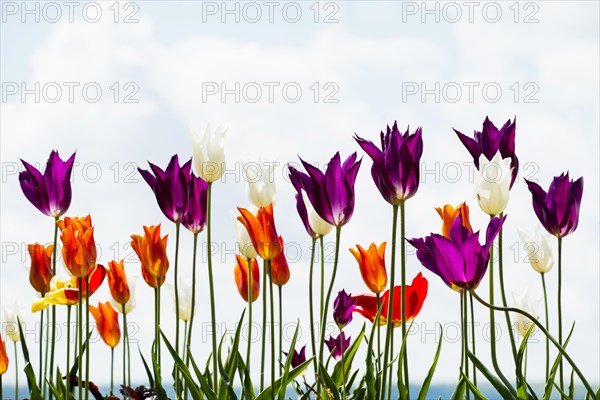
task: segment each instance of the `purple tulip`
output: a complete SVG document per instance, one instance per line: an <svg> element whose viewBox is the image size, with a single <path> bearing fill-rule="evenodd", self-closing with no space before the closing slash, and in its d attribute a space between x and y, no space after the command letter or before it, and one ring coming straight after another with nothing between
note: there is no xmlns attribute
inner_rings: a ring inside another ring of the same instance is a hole
<svg viewBox="0 0 600 400"><path fill-rule="evenodd" d="M510 158L512 170L511 188L514 183L518 173L519 162L515 152L516 117L511 123L510 119L504 124L500 130L486 116L481 133L474 130L474 138L471 138L454 129L460 140L467 149L473 158L475 166L479 169L479 158L482 153L488 160L492 160L495 154L499 151L503 159Z"/></svg>
<svg viewBox="0 0 600 400"><path fill-rule="evenodd" d="M457 291L476 289L486 272L489 258L489 251L496 236L501 228L506 216L501 219L495 217L489 222L486 233L486 243L482 246L479 242L479 232L471 233L469 229L463 226L462 214L459 214L450 228L449 239L439 234L432 234L424 238L407 239L407 241L417 249L417 257L424 267L436 274L452 289Z"/></svg>
<svg viewBox="0 0 600 400"><path fill-rule="evenodd" d="M295 368L306 362L306 346L303 346L298 353L295 349L294 349L292 353L291 368ZM286 356L287 358L288 354L289 353L283 352Z"/></svg>
<svg viewBox="0 0 600 400"><path fill-rule="evenodd" d="M554 178L549 188L547 193L536 183L531 181L525 180L532 195L533 208L538 218L547 231L558 238L566 236L575 231L578 225L579 215L583 189L583 176L575 181L570 180L568 172Z"/></svg>
<svg viewBox="0 0 600 400"><path fill-rule="evenodd" d="M189 184L187 192L186 211L182 221L183 225L189 230L194 233L198 233L202 231L206 225L207 221L207 202L208 184L203 179L192 174Z"/></svg>
<svg viewBox="0 0 600 400"><path fill-rule="evenodd" d="M183 220L186 210L187 194L187 190L190 180L191 160L180 166L178 156L173 155L165 171L153 164L149 163L152 172L139 168L137 169L153 191L159 206L166 217L173 222L179 223Z"/></svg>
<svg viewBox="0 0 600 400"><path fill-rule="evenodd" d="M334 307L333 314L334 320L340 329L341 329L348 325L352 320L352 316L353 312L356 307L357 303L357 299L347 294L345 290L341 290L338 294L334 302Z"/></svg>
<svg viewBox="0 0 600 400"><path fill-rule="evenodd" d="M355 139L364 151L370 156L373 161L371 172L375 184L386 201L393 205L399 205L401 201L411 198L418 191L420 176L420 160L423 152L422 131L420 127L411 135L408 130L402 135L397 126L397 122L391 127L387 126L387 133L380 132L381 142L381 149L371 142L361 138L355 135Z"/></svg>
<svg viewBox="0 0 600 400"><path fill-rule="evenodd" d="M57 151L52 151L47 162L43 175L33 166L25 161L21 160L25 168L19 175L19 181L23 192L27 199L39 210L44 214L52 217L57 218L66 212L70 205L72 196L70 178L75 157L75 153L66 161L62 160Z"/></svg>
<svg viewBox="0 0 600 400"><path fill-rule="evenodd" d="M358 171L360 167L361 160L356 161L357 155L353 152L342 165L340 155L338 151L327 165L325 174L317 168L301 159L303 165L307 173L301 172L290 166L290 179L297 190L302 189L306 192L310 202L319 216L327 222L337 227L341 227L349 221L353 213L355 200L354 185Z"/></svg>
<svg viewBox="0 0 600 400"><path fill-rule="evenodd" d="M341 332L338 337L330 336L329 339L325 340L325 343L334 359L338 360L350 345L350 337L346 338L345 333Z"/></svg>

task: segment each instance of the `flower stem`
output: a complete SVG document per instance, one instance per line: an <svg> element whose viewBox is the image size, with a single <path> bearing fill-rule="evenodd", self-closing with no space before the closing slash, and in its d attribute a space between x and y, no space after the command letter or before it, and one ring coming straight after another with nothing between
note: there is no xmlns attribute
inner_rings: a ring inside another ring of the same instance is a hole
<svg viewBox="0 0 600 400"><path fill-rule="evenodd" d="M325 292L325 261L324 242L324 238L322 235L319 239L320 243L320 265L321 269L320 276L320 286L319 319L319 324L318 328L320 332L323 319L323 315ZM317 373L315 373L315 378L317 381L317 392L320 393L321 381L317 376ZM318 355L315 353L315 364L318 372L320 359L317 359ZM324 339L324 337L320 337L321 343Z"/></svg>
<svg viewBox="0 0 600 400"><path fill-rule="evenodd" d="M127 319L127 315L124 311L123 319L124 323L125 341L126 339L127 349L127 385L131 387L131 368L130 345L128 331Z"/></svg>
<svg viewBox="0 0 600 400"><path fill-rule="evenodd" d="M380 325L378 320L377 323L377 372L379 373L381 370L381 344ZM378 309L379 310L381 306L381 300L380 293L376 293L377 310Z"/></svg>
<svg viewBox="0 0 600 400"><path fill-rule="evenodd" d="M545 279L545 274L541 273L542 286L543 290L544 300L545 315L545 319L546 329L548 329L549 325L549 317L547 297L547 293ZM550 339L546 338L546 357L545 382L547 382L549 375L549 340Z"/></svg>
<svg viewBox="0 0 600 400"><path fill-rule="evenodd" d="M562 320L562 238L558 236L558 301L558 337L559 343L562 347L563 343ZM561 358L560 365L560 388L564 393L564 376L563 363Z"/></svg>
<svg viewBox="0 0 600 400"><path fill-rule="evenodd" d="M83 379L82 381L83 367L82 357L83 351L83 336L82 332L83 324L83 317L82 292L83 280L81 276L78 279L78 322L77 326L78 334L78 399L82 399L83 389Z"/></svg>
<svg viewBox="0 0 600 400"><path fill-rule="evenodd" d="M122 362L123 366L122 371L122 377L123 385L128 385L128 383L126 379L126 365L127 343L127 328L126 321L125 306L123 303L122 307L123 323L123 355Z"/></svg>
<svg viewBox="0 0 600 400"><path fill-rule="evenodd" d="M282 358L283 349L282 345L283 339L283 331L282 308L282 286L278 286L278 291L279 313L279 372L280 376L284 375L283 374L283 367L281 358Z"/></svg>
<svg viewBox="0 0 600 400"><path fill-rule="evenodd" d="M111 397L113 395L114 383L114 347L111 347L111 374L110 393Z"/></svg>
<svg viewBox="0 0 600 400"><path fill-rule="evenodd" d="M40 319L39 342L39 370L38 383L38 387L42 388L43 370L43 364L42 360L43 352L43 332L44 318L44 314L45 310L40 311ZM43 298L45 294L41 292L41 297Z"/></svg>
<svg viewBox="0 0 600 400"><path fill-rule="evenodd" d="M176 330L175 347L176 352L179 353L180 330L179 311L179 299L178 282L179 284L178 275L178 258L179 252L180 230L180 223L178 222L175 224L176 228L175 253L174 268L174 281L175 303L175 328ZM179 397L180 393L179 382L179 369L176 369L174 378L175 388L176 397Z"/></svg>
<svg viewBox="0 0 600 400"><path fill-rule="evenodd" d="M335 252L333 269L330 284L323 304L323 308L321 324L320 346L319 355L319 365L323 365L323 354L324 348L325 334L327 319L328 307L329 303L337 272L338 263L339 257L339 253L341 230L341 226L336 226L336 233ZM322 263L324 262L322 259ZM322 256L323 259L323 253Z"/></svg>
<svg viewBox="0 0 600 400"><path fill-rule="evenodd" d="M15 364L15 400L19 399L18 395L19 391L19 374L18 359L17 342L13 342L14 346L14 350L15 358L14 356Z"/></svg>
<svg viewBox="0 0 600 400"><path fill-rule="evenodd" d="M469 362L467 354L468 354L468 331L467 327L468 323L467 312L467 301L466 292L462 291L460 294L461 306L461 316L462 334L461 332L464 358L464 373L468 380L469 377ZM468 387L466 389L466 394L467 400L471 399L470 398L470 391Z"/></svg>
<svg viewBox="0 0 600 400"><path fill-rule="evenodd" d="M404 348L404 375L407 397L410 398L410 382L409 377L408 354L408 340L406 322L407 324L406 311L406 269L405 246L405 200L400 201L400 227L401 231L400 233L401 271L402 299L401 306L402 328L402 334L405 341ZM391 385L391 378L390 383Z"/></svg>
<svg viewBox="0 0 600 400"><path fill-rule="evenodd" d="M267 308L267 301L266 278L267 262L263 260L263 274L262 279L264 287L263 294L263 311L262 315L263 319L262 329L261 358L261 370L260 391L264 390L265 361L266 335Z"/></svg>
<svg viewBox="0 0 600 400"><path fill-rule="evenodd" d="M399 207L393 204L392 238L391 261L390 274L389 299L387 316L392 316L394 297L395 272L396 264L395 260L396 258L396 243L397 229L398 211ZM386 334L385 338L382 381L380 395L382 400L386 397L384 395L386 388L387 370L390 354L390 345L393 327L392 322L392 318L387 317Z"/></svg>
<svg viewBox="0 0 600 400"><path fill-rule="evenodd" d="M70 391L70 352L71 336L70 338L71 330L71 305L67 305L67 336L66 367L65 371L66 377L65 385L66 387L65 392L67 395L67 399L69 399Z"/></svg>
<svg viewBox="0 0 600 400"><path fill-rule="evenodd" d="M314 260L316 243L316 239L314 238L312 239L311 254L309 274L309 313L310 325L311 343L312 353L314 357L314 361L313 364L315 377L316 379L317 373L316 347L315 343L314 320L313 297L313 282L314 264Z"/></svg>
<svg viewBox="0 0 600 400"><path fill-rule="evenodd" d="M49 308L46 312L47 321L46 324L50 326L50 331L47 327L46 332L46 339L44 367L44 374L42 378L42 394L45 399L46 397L47 383L47 379L50 374L48 370L48 360L50 343L48 341L48 336L51 335L52 324L50 310Z"/></svg>
<svg viewBox="0 0 600 400"><path fill-rule="evenodd" d="M217 359L218 355L217 351L216 324L215 298L214 293L214 287L212 265L211 231L211 208L212 186L212 182L208 182L207 197L207 242L208 264L209 286L211 308L212 342L213 378L213 390L218 394L218 378Z"/></svg>
<svg viewBox="0 0 600 400"><path fill-rule="evenodd" d="M246 378L248 382L250 382L251 354L251 345L252 341L251 337L252 329L252 311L253 295L252 282L253 284L252 263L253 259L249 258L247 259L248 269L248 326L248 338L246 360Z"/></svg>
<svg viewBox="0 0 600 400"><path fill-rule="evenodd" d="M161 339L160 335L161 329L160 330L161 312L161 285L158 285L157 290L157 345L157 359L160 366L161 362ZM159 281L162 281L162 278L160 278Z"/></svg>
<svg viewBox="0 0 600 400"><path fill-rule="evenodd" d="M483 305L489 308L497 311L514 312L522 315L526 317L540 329L549 339L557 349L564 359L570 364L577 375L588 392L589 397L594 400L599 400L591 386L588 382L585 377L563 347L548 331L537 319L527 312L517 308L511 307L505 307L495 306L488 303L476 294L475 290L470 290L474 298Z"/></svg>
<svg viewBox="0 0 600 400"><path fill-rule="evenodd" d="M192 276L192 289L191 306L191 310L188 330L187 335L187 342L186 346L183 350L185 354L186 366L189 367L189 363L191 351L192 334L194 317L195 313L196 295L196 265L197 251L198 233L194 233L193 238L193 253Z"/></svg>
<svg viewBox="0 0 600 400"><path fill-rule="evenodd" d="M56 306L53 304L51 308L52 312L52 340L51 344L50 367L50 377L53 377L54 363L55 348L56 334ZM52 271L54 277L56 274L56 253L58 233L58 217L55 217L54 224L53 254L52 265ZM53 396L52 390L49 390L50 396L51 400Z"/></svg>
<svg viewBox="0 0 600 400"><path fill-rule="evenodd" d="M269 302L270 306L270 327L271 333L270 337L271 347L271 385L272 389L275 381L275 358L276 360L275 351L275 330L274 305L273 286L272 275L271 266L272 268L271 260L267 260L267 264L270 276L269 283L270 298ZM271 399L275 399L275 392L273 389L271 392Z"/></svg>
<svg viewBox="0 0 600 400"><path fill-rule="evenodd" d="M475 324L474 311L473 302L473 298L471 294L469 293L471 324L472 347L472 351L474 355L476 355ZM475 364L473 364L473 382L476 387L477 385L477 370Z"/></svg>
<svg viewBox="0 0 600 400"><path fill-rule="evenodd" d="M500 288L502 303L503 307L507 307L507 303L506 298L504 285L503 268L503 229L501 226L498 236L498 246L499 244L498 252L499 256L498 261L498 268ZM511 346L513 357L516 363L517 358L517 354L516 343L514 338L514 334L512 329L511 322L508 312L506 312L505 315ZM500 218L503 216L500 214Z"/></svg>
<svg viewBox="0 0 600 400"><path fill-rule="evenodd" d="M340 327L339 332L339 344L341 352L341 360L342 382L342 399L345 400L346 398L346 379L344 365L344 354L343 341L342 330Z"/></svg>
<svg viewBox="0 0 600 400"><path fill-rule="evenodd" d="M86 286L85 295L85 300L86 304L85 307L86 327L86 331L85 333L86 339L89 337L89 272L85 277ZM90 359L89 344L89 340L86 340L85 344L86 371L85 386L85 399L88 400L89 398L89 363Z"/></svg>

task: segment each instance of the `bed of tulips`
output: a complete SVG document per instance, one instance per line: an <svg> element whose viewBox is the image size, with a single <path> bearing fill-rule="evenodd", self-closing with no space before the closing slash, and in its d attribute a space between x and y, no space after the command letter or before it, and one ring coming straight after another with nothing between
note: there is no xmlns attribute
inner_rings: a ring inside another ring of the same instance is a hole
<svg viewBox="0 0 600 400"><path fill-rule="evenodd" d="M431 354L431 367L423 383L411 379L408 330L427 299L428 282L422 273L406 275L406 245L414 246L419 262L457 294L455 306L460 309L462 332L462 357L457 363L456 387L452 398L486 398L479 385L492 386L504 399L574 398L575 385L584 389L586 398L598 400L598 389L592 387L566 349L574 326L563 326L561 298L563 240L577 229L584 179L570 180L568 173L555 177L547 190L527 180L534 212L547 233L540 227L532 233L522 232L523 241L535 244L539 250L531 265L540 275L543 287L545 318L539 317L526 298L515 298L515 308L508 305L503 274L502 233L511 216L504 212L520 166L515 149L516 121L509 120L499 129L487 118L473 137L455 131L476 165L475 196L466 193L464 204L437 207L441 222L428 237L413 238L405 221L406 209L418 193L423 140L421 128L402 134L395 123L380 134L380 145L356 135L354 139L370 163L373 182L389 206L391 235L389 243L367 243L350 248L364 281L366 294L350 295L343 290L334 293L340 250L346 250L342 235L343 227L351 221L354 209L355 181L363 161L354 153L344 159L336 152L324 171L300 159L303 171L289 166L289 178L296 192L295 205L311 246L307 305L311 326L309 343L303 346L297 342L298 328L290 347L284 349L275 331L282 314L282 287L290 280L290 270L283 250L284 240L278 233L274 206L275 187L269 172L247 183L252 209L238 208L234 221L239 251L234 268L234 283L247 305L233 339L211 335L212 354L208 355L191 352L197 289L208 290L210 297L210 319L213 329L219 320L214 288L212 254L208 249L206 265L197 263L199 239L211 243L212 184L218 185L224 170L224 130L208 128L203 136L191 135L193 158L182 165L175 154L164 169L151 163L148 170L139 169L165 217L174 224L175 237L168 238L160 224L141 227L131 238L131 245L139 259L142 278L154 291L153 348L139 349L147 374L147 382L131 382L130 371L131 350L128 341L127 320L136 299L128 282L123 260L113 260L102 266L97 257L91 216L66 216L71 200L70 176L76 154L65 161L53 150L43 173L26 161L18 179L25 197L41 212L49 217L48 232L53 234L53 245L29 244L28 250L31 257L30 284L41 296L31 307L48 331L39 333L52 340L39 342L39 355L45 354L44 363L31 364L19 317L6 315L4 320L15 324L9 334L15 353L20 339L30 399L168 398L163 379L167 376L177 399L285 399L294 390L297 398L348 399L430 398L428 392L442 347L442 340ZM491 341L475 347L466 340L475 305L489 309L489 322L507 324L514 365L499 365L496 355L495 329L491 329ZM542 393L536 393L527 380L527 339L535 329L543 332L546 342L546 360L529 360L545 365L546 383ZM94 325L111 352L110 393L101 393L93 381L107 379L105 371L94 370L90 363L89 334ZM161 329L160 307L168 274L174 278L175 336L167 337ZM193 274L190 288L179 282L179 244L181 234L193 235ZM74 346L68 346L66 354L55 352L55 327L63 316L76 326ZM240 327L259 321L271 333L258 342L240 339ZM324 236L335 235L335 254L332 268L325 268L323 256L316 262L315 253L323 254ZM468 201L490 216L487 226L473 227L470 222ZM365 317L363 330L352 338L344 330L356 316ZM93 294L106 281L110 289L111 301L91 302ZM0 339L0 375L10 370L4 341ZM557 272L558 292L547 293L545 275ZM115 347L122 342L122 372L114 375ZM57 275L57 251L70 275ZM333 319L339 333L326 337L325 328ZM251 344L260 345L261 359L251 359ZM489 279L489 294L476 290L483 279ZM557 312L558 325L550 328L547 313ZM173 359L174 371L165 371L160 360ZM484 365L477 353L491 354L492 365ZM522 338L518 347L511 328L513 322ZM250 371L262 371L259 381L252 381ZM356 356L360 347L367 356L360 361ZM31 239L45 242L45 234ZM552 239L556 241L558 252L554 255Z"/></svg>

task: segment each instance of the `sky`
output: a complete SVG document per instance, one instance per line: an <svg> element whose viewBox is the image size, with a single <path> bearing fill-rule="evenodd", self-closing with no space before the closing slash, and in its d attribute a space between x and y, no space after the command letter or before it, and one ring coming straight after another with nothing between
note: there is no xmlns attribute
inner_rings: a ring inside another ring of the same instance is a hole
<svg viewBox="0 0 600 400"><path fill-rule="evenodd" d="M406 205L406 236L421 237L441 229L435 206L468 202L474 229L485 229L488 217L479 210L473 190L472 160L451 129L468 134L480 129L486 115L499 127L508 119L517 118L516 150L521 164L518 180L511 191L504 232L504 266L508 301L527 288L534 299L542 296L540 276L527 264L527 255L516 229L532 229L537 222L524 178L535 180L546 189L553 177L567 170L574 179L583 175L585 183L579 229L564 240L563 306L565 327L577 321L569 351L589 380L600 382L599 212L599 96L599 6L597 2L385 2L218 2L166 1L48 3L3 1L0 46L2 92L0 127L2 177L0 198L2 251L0 296L3 308L20 307L26 322L28 343L36 341L36 316L29 311L36 295L29 285L27 243L52 241L52 220L38 212L24 197L17 181L21 158L42 168L52 148L65 157L77 151L72 179L73 199L68 216L92 214L101 263L124 258L130 279L140 276L140 264L129 246L130 234L142 232L142 226L162 223L162 230L169 234L169 252L173 258L175 227L161 213L151 191L136 171L151 162L164 167L174 153L185 161L192 156L187 130L202 132L208 123L226 126L226 175L214 185L213 237L218 249L214 257L216 307L221 329L231 335L245 306L234 284L235 243L232 216L237 206L249 206L241 161L261 158L275 163L277 229L284 236L292 277L283 290L284 347L289 346L296 321L301 321L300 344L308 343L308 278L310 243L295 209L294 191L287 177L287 165L303 159L323 167L338 150L344 158L356 151L363 159L356 185L356 211L342 232L339 271L334 288L356 294L368 292L348 247L390 241L392 209L377 192L370 175L371 162L352 139L353 133L378 142L379 132L397 120L401 129L422 127L424 144L420 190ZM427 373L438 340L437 325L445 327L436 383L455 382L460 351L458 294L420 265L412 249L408 248L407 280L422 272L429 281L429 294L410 335L411 379L419 383ZM209 302L206 274L206 233L200 235L198 306L192 349L202 363L210 353ZM137 307L130 317L132 338L147 355L150 349L153 321L152 292L140 278L136 287ZM489 364L489 323L487 310L476 306L476 342L482 359ZM539 332L529 346L529 379L542 380L545 343ZM191 277L192 235L186 232L181 236L180 275ZM91 346L97 371L108 371L110 350L96 337ZM556 328L556 267L548 275L551 326ZM173 303L165 296L162 327L170 338L174 335ZM512 369L504 324L499 355L500 364ZM327 275L332 268L334 236L326 237L325 255ZM136 354L132 378L141 383L146 377ZM347 330L356 336L365 322L358 314ZM91 298L92 304L110 299L106 285ZM93 372L92 379L105 385L108 375ZM57 346L62 353L67 342L63 335ZM258 345L253 346L253 359L259 361ZM15 377L11 372L3 378L8 385ZM363 366L364 348L355 365ZM487 281L477 290L487 295Z"/></svg>

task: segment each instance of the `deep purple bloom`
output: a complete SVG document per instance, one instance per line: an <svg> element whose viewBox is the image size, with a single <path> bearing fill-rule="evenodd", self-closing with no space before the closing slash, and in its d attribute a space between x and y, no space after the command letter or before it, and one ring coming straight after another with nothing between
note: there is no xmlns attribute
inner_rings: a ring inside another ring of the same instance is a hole
<svg viewBox="0 0 600 400"><path fill-rule="evenodd" d="M338 360L350 345L350 337L346 338L345 333L342 331L338 337L330 336L329 339L325 340L325 343L334 359Z"/></svg>
<svg viewBox="0 0 600 400"><path fill-rule="evenodd" d="M349 221L353 213L355 200L354 185L358 171L360 167L361 160L356 161L357 155L353 153L341 164L340 155L338 151L329 162L325 173L301 159L303 165L307 173L301 172L290 166L290 178L299 193L301 188L305 191L310 202L319 216L332 225L340 227Z"/></svg>
<svg viewBox="0 0 600 400"><path fill-rule="evenodd" d="M341 290L338 294L334 302L334 306L333 313L334 320L340 329L348 325L352 320L353 311L356 307L357 303L357 299L347 294L345 290Z"/></svg>
<svg viewBox="0 0 600 400"><path fill-rule="evenodd" d="M306 346L303 346L298 353L295 349L294 349L292 353L291 368L295 368L306 362ZM289 353L283 352L286 356L287 358L288 354Z"/></svg>
<svg viewBox="0 0 600 400"><path fill-rule="evenodd" d="M386 133L380 132L381 144L381 149L371 142L355 135L355 140L374 162L371 169L372 178L384 199L393 205L399 205L401 201L411 198L418 191L420 176L420 160L423 152L422 131L420 127L411 135L408 129L405 133L401 134L395 121L391 129L388 124Z"/></svg>
<svg viewBox="0 0 600 400"><path fill-rule="evenodd" d="M190 180L187 191L186 211L182 221L183 225L189 230L194 233L198 233L202 231L206 225L207 221L207 202L208 184L203 179L192 174Z"/></svg>
<svg viewBox="0 0 600 400"><path fill-rule="evenodd" d="M504 124L500 130L486 116L481 132L474 131L474 138L471 138L454 129L460 140L467 149L473 158L475 166L479 169L479 158L482 153L488 160L492 160L495 154L499 151L503 159L510 158L511 160L512 173L511 188L514 183L518 173L519 163L515 151L516 117L511 123L510 119Z"/></svg>
<svg viewBox="0 0 600 400"><path fill-rule="evenodd" d="M449 233L450 239L438 234L432 234L424 238L407 239L409 243L417 249L417 257L424 267L436 274L452 289L458 291L476 289L486 272L489 258L489 251L497 234L501 228L506 216L501 219L495 217L489 222L486 233L486 243L482 246L479 242L479 232L472 233L469 229L463 226L462 214L459 214L452 225Z"/></svg>
<svg viewBox="0 0 600 400"><path fill-rule="evenodd" d="M165 171L153 164L149 162L152 172L139 168L137 169L153 191L159 206L166 217L173 222L180 223L183 219L186 211L187 191L191 177L190 173L191 167L191 159L180 167L178 157L179 156L173 155Z"/></svg>
<svg viewBox="0 0 600 400"><path fill-rule="evenodd" d="M532 194L533 208L539 220L548 232L557 237L563 237L575 231L578 225L579 215L583 189L583 176L575 181L570 180L568 172L554 178L549 188L547 194L537 183L526 180L529 189Z"/></svg>
<svg viewBox="0 0 600 400"><path fill-rule="evenodd" d="M52 151L47 162L43 175L33 166L25 161L21 160L25 168L19 175L19 181L23 192L27 199L39 210L44 214L50 216L57 218L66 212L70 205L72 196L70 179L75 156L74 152L66 162L62 160L57 151Z"/></svg>

